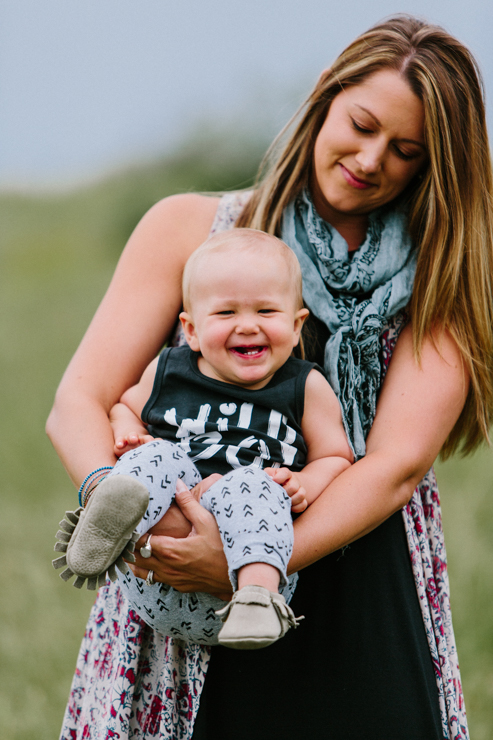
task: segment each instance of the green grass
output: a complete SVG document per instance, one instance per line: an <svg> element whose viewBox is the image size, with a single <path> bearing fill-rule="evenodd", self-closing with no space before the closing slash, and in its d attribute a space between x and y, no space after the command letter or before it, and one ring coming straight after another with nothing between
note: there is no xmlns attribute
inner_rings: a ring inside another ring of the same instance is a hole
<svg viewBox="0 0 493 740"><path fill-rule="evenodd" d="M493 736L493 567L493 450L483 449L471 458L464 460L454 460L437 466L437 475L441 493L444 527L448 557L453 616L471 735L473 740L490 740Z"/></svg>
<svg viewBox="0 0 493 740"><path fill-rule="evenodd" d="M169 159L119 175L65 196L42 197L0 196L1 239L0 248L0 407L2 491L2 515L0 519L0 621L0 737L10 740L54 740L58 734L75 661L93 595L65 585L51 567L54 534L63 511L76 505L75 492L44 434L44 424L59 379L102 296L124 242L141 215L153 203L169 193L195 189L210 190L247 185L256 169L260 150L252 144L233 147L241 156L218 157L223 142L212 141L206 145L193 144ZM472 739L485 740L493 735L493 579L493 452L485 451L468 461L455 460L439 468L455 623Z"/></svg>

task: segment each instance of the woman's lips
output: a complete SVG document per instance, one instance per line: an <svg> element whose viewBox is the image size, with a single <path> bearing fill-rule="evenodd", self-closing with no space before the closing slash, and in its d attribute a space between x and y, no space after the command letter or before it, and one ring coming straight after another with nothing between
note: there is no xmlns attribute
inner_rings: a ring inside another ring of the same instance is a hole
<svg viewBox="0 0 493 740"><path fill-rule="evenodd" d="M358 189L367 189L373 186L373 183L362 180L354 175L354 174L343 165L339 163L342 173L347 183Z"/></svg>

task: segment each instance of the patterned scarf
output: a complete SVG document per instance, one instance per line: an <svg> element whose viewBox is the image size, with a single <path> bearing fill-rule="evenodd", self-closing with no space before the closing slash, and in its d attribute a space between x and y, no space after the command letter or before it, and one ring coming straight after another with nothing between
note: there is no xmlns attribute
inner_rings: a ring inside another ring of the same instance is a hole
<svg viewBox="0 0 493 740"><path fill-rule="evenodd" d="M302 268L304 301L311 312L327 326L331 336L325 347L324 366L330 383L340 401L345 429L357 460L365 454L365 440L375 416L376 398L381 379L380 336L386 321L407 304L411 297L416 264L416 253L407 230L407 214L400 209L380 209L369 215L369 226L365 241L356 252L349 254L346 242L338 232L318 215L308 193L305 189L284 211L282 226L282 239L294 250Z"/></svg>

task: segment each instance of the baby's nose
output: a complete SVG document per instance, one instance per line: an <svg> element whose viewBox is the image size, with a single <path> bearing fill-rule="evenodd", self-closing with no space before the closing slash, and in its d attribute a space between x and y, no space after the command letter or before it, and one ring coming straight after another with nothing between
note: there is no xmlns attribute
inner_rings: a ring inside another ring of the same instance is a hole
<svg viewBox="0 0 493 740"><path fill-rule="evenodd" d="M257 333L259 330L258 323L256 317L252 315L247 314L239 318L236 331L239 333Z"/></svg>

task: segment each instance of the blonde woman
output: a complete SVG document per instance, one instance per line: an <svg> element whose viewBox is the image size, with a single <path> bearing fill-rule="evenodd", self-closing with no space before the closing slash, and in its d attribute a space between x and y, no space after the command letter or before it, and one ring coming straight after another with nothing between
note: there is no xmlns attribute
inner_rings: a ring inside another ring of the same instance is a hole
<svg viewBox="0 0 493 740"><path fill-rule="evenodd" d="M321 77L293 126L272 146L254 191L216 198L193 195L176 196L157 204L142 220L127 245L106 296L62 381L47 430L76 485L98 483L102 467L115 464L108 412L172 334L181 305L180 276L187 258L211 232L244 225L280 235L297 254L303 273L305 302L313 315L305 340L307 358L323 364L341 405L346 431L357 460L295 522L295 542L289 570L302 572L292 607L314 627L298 630L267 650L249 654L174 642L152 631L127 605L115 583L100 589L83 643L61 737L180 738L227 740L315 737L418 740L422 738L469 738L451 619L438 493L431 465L441 450L445 457L461 445L469 453L487 436L492 414L493 238L490 162L479 73L469 52L447 32L406 15L379 24L357 39ZM134 574L174 586L193 602L193 592L226 593L228 586L227 570L215 523L186 492L168 518L170 535L183 535L194 524L196 537L154 537L151 559L137 558Z"/></svg>

